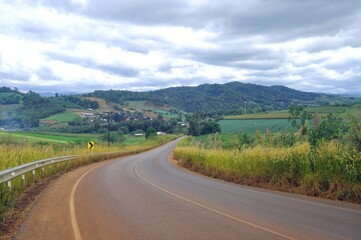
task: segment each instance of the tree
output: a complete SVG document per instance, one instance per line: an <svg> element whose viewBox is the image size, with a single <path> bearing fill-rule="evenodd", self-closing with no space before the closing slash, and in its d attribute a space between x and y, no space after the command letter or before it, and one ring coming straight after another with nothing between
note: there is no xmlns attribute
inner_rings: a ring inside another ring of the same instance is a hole
<svg viewBox="0 0 361 240"><path fill-rule="evenodd" d="M312 119L312 115L306 111L304 107L302 106L291 105L289 108L289 112L290 116L289 115L288 121L291 122L292 126L298 128L296 129L300 129L302 126L302 134L306 135L308 128L308 121ZM298 121L299 119L299 123Z"/></svg>
<svg viewBox="0 0 361 240"><path fill-rule="evenodd" d="M213 121L209 121L207 122L202 122L201 125L201 133L199 134L204 135L214 133L221 132L221 129L219 124Z"/></svg>
<svg viewBox="0 0 361 240"><path fill-rule="evenodd" d="M156 137L157 135L157 134L156 130L152 127L148 127L146 131L145 137L146 139L150 139Z"/></svg>
<svg viewBox="0 0 361 240"><path fill-rule="evenodd" d="M340 138L342 134L346 131L346 127L344 124L342 117L333 113L331 113L321 120L318 127L315 127L309 130L308 138L311 145L315 146L320 142L324 140L328 140L327 141Z"/></svg>
<svg viewBox="0 0 361 240"><path fill-rule="evenodd" d="M348 138L351 143L352 147L354 147L356 150L361 152L361 120L360 116L351 115L351 113L348 117L350 123L350 127L348 133Z"/></svg>
<svg viewBox="0 0 361 240"><path fill-rule="evenodd" d="M196 113L189 117L189 126L188 135L197 136L199 136L201 133L200 116L200 114L198 113Z"/></svg>

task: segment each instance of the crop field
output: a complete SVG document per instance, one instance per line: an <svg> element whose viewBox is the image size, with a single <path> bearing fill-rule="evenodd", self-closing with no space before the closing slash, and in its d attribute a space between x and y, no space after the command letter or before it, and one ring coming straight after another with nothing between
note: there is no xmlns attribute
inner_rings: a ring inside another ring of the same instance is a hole
<svg viewBox="0 0 361 240"><path fill-rule="evenodd" d="M257 131L257 130L263 132L268 129L273 132L287 130L290 126L289 121L288 123L289 114L287 110L277 111L262 113L239 115L229 116L225 116L223 120L219 121L223 133L234 133L240 131L249 133ZM308 107L304 109L310 113L318 113L322 116L325 116L330 113L344 113L348 111L354 114L361 114L361 104L357 104L350 107L342 106L332 106L312 107Z"/></svg>
<svg viewBox="0 0 361 240"><path fill-rule="evenodd" d="M257 131L265 132L267 129L272 132L277 132L281 130L283 131L288 129L290 126L290 124L287 119L243 119L245 120L239 119L241 120L221 120L218 122L220 125L223 134L224 133L235 133L239 131L245 132L248 133L253 133Z"/></svg>
<svg viewBox="0 0 361 240"><path fill-rule="evenodd" d="M78 117L79 117L78 115L71 111L66 111L61 113L60 113L49 117L44 119L42 119L41 123L45 121L45 122L51 120L49 121L53 121L57 123L63 123L67 122L72 121Z"/></svg>
<svg viewBox="0 0 361 240"><path fill-rule="evenodd" d="M90 139L98 139L99 137L98 135L92 134L67 134L47 133L25 132L0 132L0 143L8 142L13 143L53 143L66 144L70 142L82 141L84 142Z"/></svg>
<svg viewBox="0 0 361 240"><path fill-rule="evenodd" d="M234 119L232 120L241 119L288 119L289 115L288 110L284 110L282 111L276 111L261 113L249 114L239 115L225 116L224 119ZM356 104L355 106L349 107L351 108L344 106L332 106L312 107L306 107L305 110L310 113L318 113L322 115L325 115L331 113L342 113L346 111L348 109L352 110L354 108L358 109Z"/></svg>
<svg viewBox="0 0 361 240"><path fill-rule="evenodd" d="M235 120L240 119L286 119L290 116L289 115L288 111L284 110L286 111L276 111L264 113L246 114L242 115L226 116L225 115L224 119L231 119Z"/></svg>

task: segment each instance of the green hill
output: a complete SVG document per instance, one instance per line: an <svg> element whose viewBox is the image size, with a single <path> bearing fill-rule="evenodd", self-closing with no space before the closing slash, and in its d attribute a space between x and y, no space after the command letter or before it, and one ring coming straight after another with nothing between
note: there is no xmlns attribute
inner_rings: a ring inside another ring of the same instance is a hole
<svg viewBox="0 0 361 240"><path fill-rule="evenodd" d="M282 86L272 86L270 87L252 84L248 84L237 82L222 84L205 84L195 87L175 87L146 92L137 92L110 90L106 91L96 91L87 95L104 99L107 101L117 103L123 105L128 101L148 101L160 106L163 105L169 105L185 112L198 112L206 114L212 113L231 114L240 113L244 108L247 113L251 111L260 112L286 109L292 103L310 106L323 105L341 103L348 103L352 101L352 98L325 94L304 92L292 89Z"/></svg>

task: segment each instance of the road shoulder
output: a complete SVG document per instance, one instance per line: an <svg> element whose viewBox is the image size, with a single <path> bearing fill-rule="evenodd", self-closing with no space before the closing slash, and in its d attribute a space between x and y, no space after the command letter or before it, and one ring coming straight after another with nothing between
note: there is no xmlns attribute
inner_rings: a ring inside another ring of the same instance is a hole
<svg viewBox="0 0 361 240"><path fill-rule="evenodd" d="M99 167L109 163L109 162L115 160L108 160L106 161L98 162L75 169L62 175L57 179L51 182L47 189L42 193L33 205L25 217L23 222L17 230L13 239L54 239L52 240L61 239L75 239L71 222L70 207L69 203L73 187L80 177L93 168Z"/></svg>

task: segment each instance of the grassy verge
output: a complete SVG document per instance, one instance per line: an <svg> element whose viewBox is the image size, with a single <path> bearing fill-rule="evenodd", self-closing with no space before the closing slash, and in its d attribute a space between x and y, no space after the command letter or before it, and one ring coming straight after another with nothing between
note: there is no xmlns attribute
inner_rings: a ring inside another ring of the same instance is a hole
<svg viewBox="0 0 361 240"><path fill-rule="evenodd" d="M357 151L348 149L342 145L336 142L326 142L322 144L315 149L311 148L308 142L300 142L291 147L285 147L257 146L250 148L228 150L222 149L206 149L199 146L194 146L194 142L186 138L179 144L175 150L174 155L181 165L190 169L212 177L226 180L232 182L266 188L338 200L344 200L361 204L361 153Z"/></svg>

